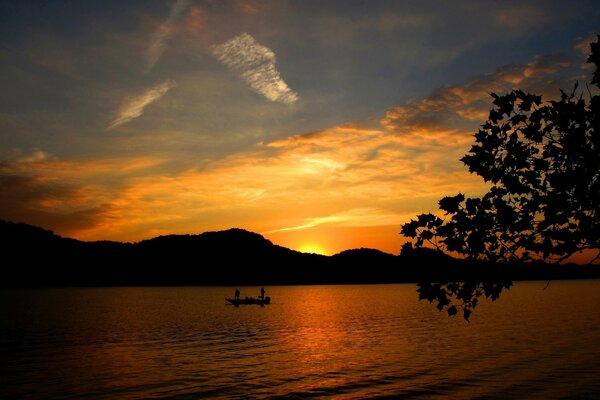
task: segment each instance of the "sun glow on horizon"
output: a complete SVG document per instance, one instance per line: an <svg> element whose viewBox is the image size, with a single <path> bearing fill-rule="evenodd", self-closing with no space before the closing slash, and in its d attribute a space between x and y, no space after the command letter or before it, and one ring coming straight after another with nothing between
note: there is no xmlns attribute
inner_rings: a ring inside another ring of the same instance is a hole
<svg viewBox="0 0 600 400"><path fill-rule="evenodd" d="M299 246L296 250L301 252L304 253L310 253L322 255L328 255L328 253L323 247L318 244L314 243L304 243Z"/></svg>

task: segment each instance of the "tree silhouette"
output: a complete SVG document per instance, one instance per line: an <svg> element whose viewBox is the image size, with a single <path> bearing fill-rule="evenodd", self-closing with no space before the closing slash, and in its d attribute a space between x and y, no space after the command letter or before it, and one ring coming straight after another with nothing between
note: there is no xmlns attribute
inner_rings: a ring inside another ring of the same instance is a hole
<svg viewBox="0 0 600 400"><path fill-rule="evenodd" d="M401 234L415 240L406 244L403 250L425 246L459 254L467 260L482 263L502 263L540 261L551 263L563 262L577 252L600 249L600 97L578 88L577 82L569 95L561 90L560 100L543 102L541 96L516 90L504 95L492 94L494 105L487 120L475 135L475 142L461 161L492 186L482 197L467 198L462 194L441 198L439 208L446 213L443 219L433 214L422 214L402 226ZM510 287L510 282L495 282L445 283L422 283L419 288L420 298L438 302L438 308L454 316L461 307L466 320L477 303L477 298L483 295L496 299L502 289ZM597 42L591 44L591 54L587 60L597 67L591 83L600 87L600 34ZM591 261L600 259L600 250ZM589 96L589 103L583 96Z"/></svg>

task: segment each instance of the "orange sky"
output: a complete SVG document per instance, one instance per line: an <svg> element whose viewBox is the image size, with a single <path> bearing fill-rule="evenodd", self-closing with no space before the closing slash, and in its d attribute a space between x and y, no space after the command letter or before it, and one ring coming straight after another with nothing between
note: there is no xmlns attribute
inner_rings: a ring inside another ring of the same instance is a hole
<svg viewBox="0 0 600 400"><path fill-rule="evenodd" d="M176 0L168 3L154 2L142 11L131 5L100 7L96 13L57 9L47 25L33 24L24 11L6 26L16 33L0 37L3 54L4 93L10 97L0 116L0 181L4 190L0 203L0 218L34 224L77 239L135 241L171 233L193 233L237 227L260 233L275 243L298 250L332 254L351 248L372 247L397 255L404 240L399 234L401 225L422 212L436 212L438 199L461 192L474 197L487 190L483 180L470 174L459 160L468 150L491 105L490 93L519 88L554 98L576 80L585 81L590 72L584 62L590 37L579 34L583 27L578 21L569 37L558 36L563 46L551 51L541 28L562 19L569 24L570 6L544 8L472 5L469 9L481 18L472 18L456 7L404 9L401 3L366 9L348 1L323 10L293 4L282 8L278 2L222 2L220 7L200 1ZM456 26L445 24L450 14L479 34L464 35ZM59 25L61 15L67 15L72 25ZM519 52L506 43L521 43Z"/></svg>
<svg viewBox="0 0 600 400"><path fill-rule="evenodd" d="M166 166L175 162L171 156L157 152L151 155L72 160L61 160L41 151L15 159L2 165L2 171L20 179L13 182L16 197L26 188L35 189L37 196L19 198L20 207L15 207L12 218L56 229L60 234L86 240L104 239L134 241L169 233L193 233L239 227L260 233L277 244L299 250L333 254L349 248L370 247L397 254L404 239L399 235L400 225L422 212L437 212L437 201L443 197L461 192L474 197L487 189L482 179L469 173L458 159L470 148L473 134L489 109L489 92L519 86L533 86L549 80L564 67L559 64L543 66L537 58L525 66L499 69L495 73L473 78L464 85L440 88L421 100L413 100L387 110L381 117L351 122L314 132L297 134L281 139L258 142L249 148L210 162L191 165L177 172L166 172ZM153 140L174 141L181 134L167 131Z"/></svg>

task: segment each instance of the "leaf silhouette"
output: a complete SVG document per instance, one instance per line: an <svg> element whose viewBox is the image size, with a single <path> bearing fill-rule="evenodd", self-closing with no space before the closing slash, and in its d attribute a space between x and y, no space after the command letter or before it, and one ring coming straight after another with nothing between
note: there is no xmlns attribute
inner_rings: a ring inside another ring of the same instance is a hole
<svg viewBox="0 0 600 400"><path fill-rule="evenodd" d="M493 106L486 121L474 136L475 142L461 160L471 173L475 173L491 185L489 191L480 197L467 198L462 194L443 197L439 202L439 209L446 214L443 220L431 213L423 214L403 225L400 232L413 240L411 247L432 246L447 252L454 252L471 262L507 264L519 261L530 262L540 261L557 264L563 262L576 253L591 249L598 254L593 260L600 260L600 152L600 96L587 92L580 92L579 85L575 84L570 94L560 89L560 100L544 102L541 96L517 90L504 94L491 93ZM500 279L495 282L422 283L418 292L450 315L456 315L462 307L464 318L468 321L480 295L496 300L502 291L510 287L510 282ZM600 34L596 42L590 44L591 53L587 61L596 67L591 82L600 88Z"/></svg>

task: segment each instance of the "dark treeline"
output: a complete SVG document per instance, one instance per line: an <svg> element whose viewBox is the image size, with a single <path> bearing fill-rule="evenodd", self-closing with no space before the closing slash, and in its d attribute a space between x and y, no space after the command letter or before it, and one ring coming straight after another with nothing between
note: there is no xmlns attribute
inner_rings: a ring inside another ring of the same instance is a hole
<svg viewBox="0 0 600 400"><path fill-rule="evenodd" d="M416 249L398 256L371 249L353 249L331 256L302 253L275 245L258 234L238 229L192 235L176 235L162 236L132 244L107 241L85 242L58 236L51 231L25 224L0 221L0 242L2 246L2 286L127 286L164 285L248 285L382 283L417 282L455 280L496 280L600 278L600 266L552 266L541 263L489 265L471 264L428 249Z"/></svg>

